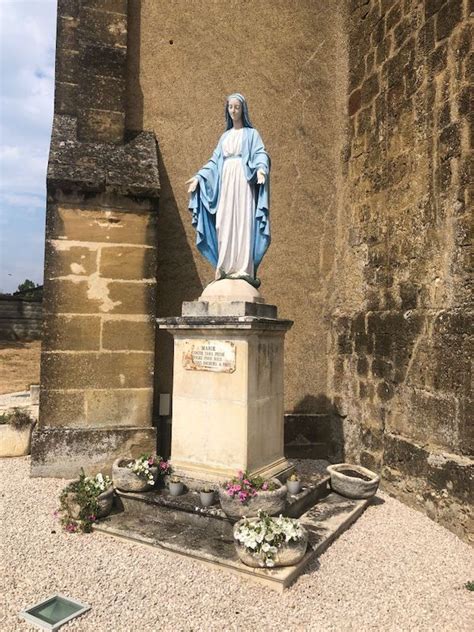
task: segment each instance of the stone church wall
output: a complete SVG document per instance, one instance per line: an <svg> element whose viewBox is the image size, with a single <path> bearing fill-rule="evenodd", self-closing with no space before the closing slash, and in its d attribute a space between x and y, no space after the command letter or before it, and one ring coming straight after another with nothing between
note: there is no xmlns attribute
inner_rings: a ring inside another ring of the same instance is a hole
<svg viewBox="0 0 474 632"><path fill-rule="evenodd" d="M472 69L472 32L467 20L469 3L461 0L352 1L349 22L349 138L345 157L346 203L337 232L337 275L338 295L333 323L334 362L331 368L334 398L344 422L345 455L370 467L382 471L385 487L410 504L415 505L465 538L472 525L469 510L473 490L472 467L473 432L470 367L472 352L468 261L469 233L469 160L472 156L472 129L469 125L469 74Z"/></svg>
<svg viewBox="0 0 474 632"><path fill-rule="evenodd" d="M346 59L344 45L343 2L317 2L313 0L239 1L142 0L130 3L129 86L127 128L154 130L159 140L161 194L158 224L158 315L179 315L182 301L196 299L213 277L213 270L196 249L185 183L209 158L224 128L225 95L239 90L248 100L251 120L261 134L272 160L271 201L272 243L259 271L265 301L278 305L280 316L295 321L286 343L286 411L327 414L327 384L330 319L329 300L334 291L334 247L338 200L341 190L339 161L344 137ZM157 392L171 392L171 339L168 334L157 333Z"/></svg>

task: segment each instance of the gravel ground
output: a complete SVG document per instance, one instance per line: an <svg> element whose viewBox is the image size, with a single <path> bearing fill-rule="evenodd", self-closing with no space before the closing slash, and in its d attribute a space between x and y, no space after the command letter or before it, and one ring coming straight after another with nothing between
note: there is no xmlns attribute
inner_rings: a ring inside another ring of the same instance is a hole
<svg viewBox="0 0 474 632"><path fill-rule="evenodd" d="M0 460L1 500L1 544L5 607L1 609L0 626L2 632L32 629L15 616L21 609L57 591L91 604L92 611L61 629L101 632L170 629L174 631L234 631L319 630L323 631L410 630L472 631L474 593L465 590L465 581L474 580L474 555L472 550L451 533L386 495L381 495L381 502L372 507L317 560L313 562L296 584L282 595L226 573L203 566L197 562L97 533L81 536L64 534L52 515L64 481L53 479L29 479L29 457Z"/></svg>

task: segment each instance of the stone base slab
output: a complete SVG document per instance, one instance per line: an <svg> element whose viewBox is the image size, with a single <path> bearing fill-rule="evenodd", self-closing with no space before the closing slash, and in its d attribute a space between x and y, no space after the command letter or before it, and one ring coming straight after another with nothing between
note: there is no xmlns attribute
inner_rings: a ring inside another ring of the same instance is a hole
<svg viewBox="0 0 474 632"><path fill-rule="evenodd" d="M207 466L204 464L190 464L174 459L172 461L173 473L180 478L190 489L199 489L205 484L217 485L226 481L232 478L236 475L236 470L231 468L220 468ZM272 463L265 467L249 471L250 476L259 476L265 479L276 477L285 481L294 469L290 462L283 458Z"/></svg>
<svg viewBox="0 0 474 632"><path fill-rule="evenodd" d="M182 317L231 316L251 316L269 318L277 318L277 307L273 305L245 301L215 302L198 300L200 301L183 302L182 307Z"/></svg>
<svg viewBox="0 0 474 632"><path fill-rule="evenodd" d="M330 544L360 516L369 504L371 500L352 500L344 498L334 493L330 493L300 517L309 534L309 545L306 555L298 565L274 569L250 568L241 563L236 554L232 534L232 526L227 520L217 520L211 517L199 516L163 507L155 508L154 519L127 513L117 513L94 525L94 530L114 536L145 544L169 552L196 559L215 568L220 568L280 592L289 586L304 571L307 564L326 550Z"/></svg>
<svg viewBox="0 0 474 632"><path fill-rule="evenodd" d="M78 476L82 467L89 474L94 474L100 472L110 474L113 461L120 456L137 458L143 453L155 453L157 441L156 428L148 427L119 427L103 429L71 428L35 428L32 436L31 451L31 477L37 477L74 478Z"/></svg>
<svg viewBox="0 0 474 632"><path fill-rule="evenodd" d="M220 507L217 492L215 496L215 503L209 507L201 507L198 490L204 485L188 486L184 494L176 497L171 495L165 486L149 492L126 492L116 489L117 505L129 515L154 518L156 510L163 507L173 510L224 520L228 519ZM288 516L298 518L318 501L322 497L328 493L329 476L326 471L327 461L314 461L311 471L304 472L302 488L298 494L288 494L284 514Z"/></svg>

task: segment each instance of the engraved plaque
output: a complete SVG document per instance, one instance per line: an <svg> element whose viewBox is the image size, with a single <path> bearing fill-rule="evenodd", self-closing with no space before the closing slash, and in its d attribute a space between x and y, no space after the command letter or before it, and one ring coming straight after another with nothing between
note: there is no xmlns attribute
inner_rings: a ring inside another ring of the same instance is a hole
<svg viewBox="0 0 474 632"><path fill-rule="evenodd" d="M236 354L235 343L227 341L207 340L195 340L191 341L185 341L182 359L184 369L189 370L220 372L231 373L235 371L236 360L235 359Z"/></svg>

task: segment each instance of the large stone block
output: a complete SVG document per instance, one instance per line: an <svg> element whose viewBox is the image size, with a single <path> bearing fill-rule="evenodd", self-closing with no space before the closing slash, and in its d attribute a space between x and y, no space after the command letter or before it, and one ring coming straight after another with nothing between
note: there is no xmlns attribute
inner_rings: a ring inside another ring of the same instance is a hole
<svg viewBox="0 0 474 632"><path fill-rule="evenodd" d="M147 283L137 282L124 282L110 281L108 285L110 299L114 304L111 313L122 314L134 314L155 315L156 290L156 281Z"/></svg>
<svg viewBox="0 0 474 632"><path fill-rule="evenodd" d="M81 91L79 95L79 107L80 111L93 109L95 111L101 110L119 112L123 111L125 106L125 80L121 78L99 76L91 74L90 70L87 68L82 71L87 76L86 80L81 82Z"/></svg>
<svg viewBox="0 0 474 632"><path fill-rule="evenodd" d="M48 210L47 227L47 238L52 239L57 239L74 241L101 242L112 244L132 244L156 246L156 216L148 212L126 212L111 208L99 208L91 210L86 208L51 205Z"/></svg>
<svg viewBox="0 0 474 632"><path fill-rule="evenodd" d="M82 391L69 391L49 389L43 386L40 391L39 428L54 427L82 427L87 425L85 403L85 393Z"/></svg>
<svg viewBox="0 0 474 632"><path fill-rule="evenodd" d="M425 391L415 389L411 389L406 394L401 402L397 404L387 424L387 430L393 433L398 433L416 441L424 441L428 437L433 444L452 450L459 449L459 421L457 413L457 403L455 398L451 396L435 395ZM418 422L423 419L423 423Z"/></svg>
<svg viewBox="0 0 474 632"><path fill-rule="evenodd" d="M90 73L107 77L114 77L121 80L125 77L126 63L126 49L122 48L112 48L98 43L96 44L89 44L81 49L81 61L82 67L88 69Z"/></svg>
<svg viewBox="0 0 474 632"><path fill-rule="evenodd" d="M102 348L109 350L137 350L150 351L154 349L154 321L151 316L148 320L118 319L109 320L104 318L103 322L102 337Z"/></svg>
<svg viewBox="0 0 474 632"><path fill-rule="evenodd" d="M51 279L46 279L44 286L44 311L51 314L58 313L93 314L98 313L100 303L99 299L88 299L88 282L85 280L78 281Z"/></svg>
<svg viewBox="0 0 474 632"><path fill-rule="evenodd" d="M103 11L111 12L126 15L128 6L128 0L100 0L99 4L96 0L82 0L82 6Z"/></svg>
<svg viewBox="0 0 474 632"><path fill-rule="evenodd" d="M64 49L57 57L56 66L56 82L73 83L77 83L79 75L79 52L75 50L68 50Z"/></svg>
<svg viewBox="0 0 474 632"><path fill-rule="evenodd" d="M122 144L124 140L125 113L121 111L100 110L99 109L83 109L78 112L78 139L86 142L113 143Z"/></svg>
<svg viewBox="0 0 474 632"><path fill-rule="evenodd" d="M54 104L55 112L63 114L76 114L77 109L78 89L78 85L75 83L58 82L55 84L55 91Z"/></svg>
<svg viewBox="0 0 474 632"><path fill-rule="evenodd" d="M80 15L80 37L83 42L101 43L101 44L113 47L127 47L127 18L126 14L99 10L97 3L93 7L83 6Z"/></svg>
<svg viewBox="0 0 474 632"><path fill-rule="evenodd" d="M99 271L101 276L107 278L127 280L154 279L156 275L156 253L154 248L127 246L115 246L113 247L102 248L100 260L100 266Z"/></svg>
<svg viewBox="0 0 474 632"><path fill-rule="evenodd" d="M43 327L42 350L47 351L61 350L80 351L99 350L101 345L101 320L100 316L90 316L49 314L45 319Z"/></svg>
<svg viewBox="0 0 474 632"><path fill-rule="evenodd" d="M45 257L49 278L68 276L72 275L81 276L87 276L97 271L98 248L75 245L69 243L61 240L62 241L47 241Z"/></svg>
<svg viewBox="0 0 474 632"><path fill-rule="evenodd" d="M85 392L87 425L91 427L126 426L148 427L152 425L153 396L153 388L145 389L123 389L89 390Z"/></svg>
<svg viewBox="0 0 474 632"><path fill-rule="evenodd" d="M53 353L43 353L42 360L42 386L47 389L78 389L149 388L153 386L154 353L137 352L79 353L75 352Z"/></svg>
<svg viewBox="0 0 474 632"><path fill-rule="evenodd" d="M77 428L37 428L33 434L31 456L31 477L45 477L76 478L83 467L88 474L102 472L110 475L112 463L116 458L123 457L137 458L144 453L156 453L156 428L122 428L118 427L105 429Z"/></svg>

